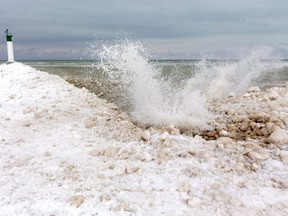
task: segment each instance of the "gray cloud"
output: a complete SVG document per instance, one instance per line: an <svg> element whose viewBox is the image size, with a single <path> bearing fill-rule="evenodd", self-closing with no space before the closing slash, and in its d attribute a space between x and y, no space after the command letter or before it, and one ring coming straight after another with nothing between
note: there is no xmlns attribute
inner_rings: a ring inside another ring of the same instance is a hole
<svg viewBox="0 0 288 216"><path fill-rule="evenodd" d="M100 39L113 40L120 36L142 41L148 44L148 51L165 56L179 53L195 57L211 53L228 58L232 56L237 57L249 52L252 47L270 46L280 50L284 58L288 57L287 45L286 41L288 34L287 21L288 15L286 11L288 7L288 1L282 0L198 0L191 1L185 0L123 0L119 1L113 0L88 0L82 1L71 0L67 1L61 0L6 0L0 6L0 25L3 32L0 42L0 59L4 59L6 54L4 31L7 27L14 35L15 55L22 59L53 59L57 58L70 59L82 58L88 43Z"/></svg>

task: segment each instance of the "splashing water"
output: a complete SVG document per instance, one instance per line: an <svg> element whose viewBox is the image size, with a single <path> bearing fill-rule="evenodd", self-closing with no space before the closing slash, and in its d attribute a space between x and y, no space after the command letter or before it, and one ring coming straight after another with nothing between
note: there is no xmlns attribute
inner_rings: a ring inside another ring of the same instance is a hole
<svg viewBox="0 0 288 216"><path fill-rule="evenodd" d="M157 67L148 61L148 57L141 43L126 41L115 45L102 45L93 50L94 57L100 58L100 63L97 67L112 81L122 88L117 89L123 90L122 98L127 92L128 94L124 101L129 101L131 108L130 114L136 120L142 123L156 125L174 125L181 128L190 128L195 130L211 129L209 125L213 121L214 117L208 110L206 98L211 99L225 97L231 92L238 93L242 93L246 91L253 80L261 76L263 72L268 70L271 64L266 64L260 61L260 57L263 57L263 53L254 52L249 56L240 61L214 62L212 64L204 59L196 64L193 77L181 81L181 85L175 85L170 77L164 79L161 67ZM177 77L177 68L173 72L173 76Z"/></svg>
<svg viewBox="0 0 288 216"><path fill-rule="evenodd" d="M208 122L213 119L213 115L208 111L205 97L200 91L196 89L192 91L178 87L179 88L172 88L170 81L161 78L159 69L153 66L147 59L144 48L140 43L125 42L120 44L109 46L104 45L99 53L99 57L101 61L100 67L111 79L118 80L121 84L129 93L130 100L132 100L132 109L131 114L133 118L140 122L145 124L162 125L170 125L172 124L178 127L198 129L209 129Z"/></svg>
<svg viewBox="0 0 288 216"><path fill-rule="evenodd" d="M263 63L260 59L261 55L257 52L253 52L253 53L245 58L238 62L230 63L232 62L221 62L220 64L216 65L209 66L205 60L205 59L199 62L196 67L197 74L192 78L188 80L185 88L187 88L190 90L197 89L202 91L208 99L221 98L227 96L231 92L237 93L237 94L245 92L251 84L252 81L262 76L264 71L276 69L275 67L272 69L270 64Z"/></svg>

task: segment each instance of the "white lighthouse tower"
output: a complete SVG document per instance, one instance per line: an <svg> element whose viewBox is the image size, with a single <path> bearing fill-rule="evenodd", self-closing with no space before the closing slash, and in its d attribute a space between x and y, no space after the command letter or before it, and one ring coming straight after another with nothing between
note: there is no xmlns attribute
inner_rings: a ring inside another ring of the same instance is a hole
<svg viewBox="0 0 288 216"><path fill-rule="evenodd" d="M7 28L5 32L6 33L7 49L7 53L8 59L7 63L12 63L14 62L14 58L13 43L13 35L7 31L9 30Z"/></svg>

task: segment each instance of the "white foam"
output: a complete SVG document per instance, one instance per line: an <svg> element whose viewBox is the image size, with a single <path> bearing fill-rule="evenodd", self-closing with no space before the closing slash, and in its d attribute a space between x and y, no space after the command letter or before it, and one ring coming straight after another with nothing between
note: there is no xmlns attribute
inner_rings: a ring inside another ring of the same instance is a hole
<svg viewBox="0 0 288 216"><path fill-rule="evenodd" d="M209 99L225 97L231 92L237 93L237 94L246 92L250 85L252 81L259 77L266 71L273 68L274 69L278 68L283 67L283 64L279 65L275 64L266 64L260 60L263 58L263 53L254 52L248 56L238 62L220 62L217 64L209 65L205 59L198 63L196 67L197 74L187 82L186 88L191 90L198 89L202 91Z"/></svg>
<svg viewBox="0 0 288 216"><path fill-rule="evenodd" d="M102 51L96 50L94 52L99 52L99 56L101 60L101 68L109 75L111 79L115 79L120 80L122 84L126 86L130 94L133 106L132 117L143 123L161 125L168 125L173 124L178 127L195 128L203 129L208 128L208 123L213 117L211 113L207 109L205 96L197 89L190 91L184 88L172 88L169 81L160 78L158 69L148 62L144 49L140 43L125 42L120 44L109 46L104 45Z"/></svg>

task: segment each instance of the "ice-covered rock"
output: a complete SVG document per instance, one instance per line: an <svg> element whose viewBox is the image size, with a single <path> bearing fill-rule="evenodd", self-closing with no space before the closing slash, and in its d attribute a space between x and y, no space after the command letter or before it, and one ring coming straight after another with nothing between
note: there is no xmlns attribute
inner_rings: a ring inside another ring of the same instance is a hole
<svg viewBox="0 0 288 216"><path fill-rule="evenodd" d="M267 93L268 98L271 100L276 100L279 96L279 92L277 90L273 89L269 89Z"/></svg>
<svg viewBox="0 0 288 216"><path fill-rule="evenodd" d="M73 195L75 196L71 196L68 200L70 203L72 205L78 208L84 203L85 199L86 198L82 195Z"/></svg>
<svg viewBox="0 0 288 216"><path fill-rule="evenodd" d="M149 141L151 137L150 132L148 131L143 131L141 134L141 139L145 141Z"/></svg>
<svg viewBox="0 0 288 216"><path fill-rule="evenodd" d="M263 160L267 160L269 157L269 155L265 154L261 154L261 153L254 151L252 151L247 154L249 158L251 158L253 160L258 160L262 161Z"/></svg>
<svg viewBox="0 0 288 216"><path fill-rule="evenodd" d="M288 165L288 151L286 151L282 150L280 153L280 157L283 163L287 165Z"/></svg>
<svg viewBox="0 0 288 216"><path fill-rule="evenodd" d="M84 120L84 124L87 129L90 129L96 126L97 121L96 118L88 117L90 118L88 118Z"/></svg>
<svg viewBox="0 0 288 216"><path fill-rule="evenodd" d="M187 204L191 207L195 208L200 207L202 201L200 201L202 200L196 197L192 197L194 198L187 200Z"/></svg>
<svg viewBox="0 0 288 216"><path fill-rule="evenodd" d="M112 157L116 156L121 149L121 147L114 146L110 146L106 148L104 152L104 156L108 157Z"/></svg>
<svg viewBox="0 0 288 216"><path fill-rule="evenodd" d="M279 127L277 127L272 134L268 137L268 141L271 143L276 144L288 144L288 133L287 131L282 129Z"/></svg>

